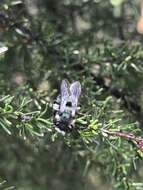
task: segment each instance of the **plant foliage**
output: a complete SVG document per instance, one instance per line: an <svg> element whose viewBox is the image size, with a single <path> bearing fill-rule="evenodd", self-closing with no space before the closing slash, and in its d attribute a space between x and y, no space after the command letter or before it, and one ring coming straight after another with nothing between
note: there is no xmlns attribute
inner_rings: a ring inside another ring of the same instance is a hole
<svg viewBox="0 0 143 190"><path fill-rule="evenodd" d="M142 95L143 67L142 63L143 55L142 36L136 32L136 23L139 16L139 2L124 0L109 0L105 1L101 0L39 0L19 0L1 0L0 5L0 115L0 140L1 144L0 149L1 160L0 167L0 176L8 182L8 189L3 182L0 185L4 190L14 189L23 190L45 190L50 189L59 190L82 189L89 190L97 189L102 190L106 189L123 190L139 190L143 189L143 169L142 165L143 151L143 136L142 131L143 119L143 100ZM61 82L65 77L71 82L78 80L81 84L82 88L82 92L79 102L80 109L75 118L75 129L70 133L63 135L55 130L53 124L53 113L52 104L59 92Z"/></svg>

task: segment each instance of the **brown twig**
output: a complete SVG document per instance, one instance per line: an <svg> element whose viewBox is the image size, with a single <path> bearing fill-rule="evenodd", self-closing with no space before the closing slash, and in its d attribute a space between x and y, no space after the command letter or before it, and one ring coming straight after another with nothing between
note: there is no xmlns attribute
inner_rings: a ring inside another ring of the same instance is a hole
<svg viewBox="0 0 143 190"><path fill-rule="evenodd" d="M142 151L143 151L143 138L137 137L133 134L131 133L123 132L115 131L111 131L106 129L102 129L103 132L110 135L115 136L116 136L127 139L127 140L131 141L135 144L136 144L137 147Z"/></svg>

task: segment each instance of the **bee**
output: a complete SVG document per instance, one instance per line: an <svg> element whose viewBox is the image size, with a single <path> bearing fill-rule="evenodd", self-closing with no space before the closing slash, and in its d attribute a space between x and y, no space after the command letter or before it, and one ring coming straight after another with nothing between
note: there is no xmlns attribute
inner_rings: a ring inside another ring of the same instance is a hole
<svg viewBox="0 0 143 190"><path fill-rule="evenodd" d="M66 132L71 132L74 127L74 120L77 110L78 100L81 93L81 86L79 81L74 82L71 84L66 80L62 80L61 86L60 89L60 93L56 99L53 105L54 115L53 123L56 130L63 133L63 134Z"/></svg>

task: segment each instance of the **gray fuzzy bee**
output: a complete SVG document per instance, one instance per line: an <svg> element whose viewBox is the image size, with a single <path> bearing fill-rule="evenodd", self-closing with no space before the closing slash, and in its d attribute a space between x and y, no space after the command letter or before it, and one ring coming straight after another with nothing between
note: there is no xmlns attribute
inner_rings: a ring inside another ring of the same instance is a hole
<svg viewBox="0 0 143 190"><path fill-rule="evenodd" d="M53 120L56 131L57 130L64 133L66 132L70 132L73 128L74 127L74 123L73 121L76 114L78 102L79 97L81 93L81 87L80 82L77 81L73 83L70 85L67 80L63 80L61 84L60 93L55 101L53 105L54 115L54 120Z"/></svg>

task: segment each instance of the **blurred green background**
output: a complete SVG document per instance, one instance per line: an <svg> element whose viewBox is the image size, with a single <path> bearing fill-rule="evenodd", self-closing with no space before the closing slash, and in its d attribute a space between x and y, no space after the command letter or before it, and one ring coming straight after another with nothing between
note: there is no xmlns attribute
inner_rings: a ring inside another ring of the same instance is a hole
<svg viewBox="0 0 143 190"><path fill-rule="evenodd" d="M107 127L114 130L123 130L128 132L132 132L142 137L143 110L143 36L137 32L136 26L140 17L141 1L137 0L0 0L0 127L0 172L1 182L6 179L5 183L0 184L0 189L37 190L112 190L143 190L143 182L142 154L133 143L114 137L110 138L105 136L98 131L90 133L81 133L79 137L65 136L56 133L52 133L45 129L44 134L39 130L43 127L52 125L52 109L50 105L58 94L60 85L62 79L66 78L71 82L79 80L82 87L82 94L80 98L80 111L84 116L79 119L80 125L85 124L89 121L95 128ZM33 116L32 121L24 122L17 117L16 113L23 114L27 113ZM44 109L45 111L42 116L43 120L37 120Z"/></svg>

